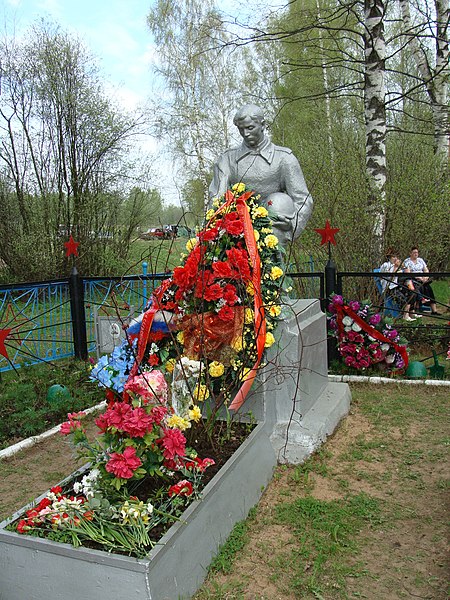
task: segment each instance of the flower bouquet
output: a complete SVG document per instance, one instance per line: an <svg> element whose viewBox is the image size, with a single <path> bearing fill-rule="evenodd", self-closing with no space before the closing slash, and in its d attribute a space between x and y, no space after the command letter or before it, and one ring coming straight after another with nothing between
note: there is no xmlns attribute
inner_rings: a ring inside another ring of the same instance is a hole
<svg viewBox="0 0 450 600"><path fill-rule="evenodd" d="M407 343L394 328L392 319L384 317L380 312L374 311L370 303L354 301L345 302L342 296L334 294L329 305L328 328L329 334L338 340L337 348L346 366L359 371L374 367L380 370L387 372L402 370L407 367L408 361Z"/></svg>
<svg viewBox="0 0 450 600"><path fill-rule="evenodd" d="M91 378L107 390L108 408L95 420L100 433L94 441L89 440L81 413L69 414L60 432L70 437L82 460L89 463L88 470L66 489L53 488L49 494L12 526L19 532L69 542L75 546L86 545L143 557L166 528L178 519L189 502L199 496L205 471L216 462L211 458L199 456L195 448L204 433L211 442L218 409L237 410L242 404L262 363L264 350L275 343L274 331L282 313L280 294L285 293L278 241L272 230L269 212L243 184L237 184L222 197L207 214L205 227L187 243L187 252L180 266L153 293L147 309L127 330L127 339L109 356L103 356L91 371Z"/></svg>

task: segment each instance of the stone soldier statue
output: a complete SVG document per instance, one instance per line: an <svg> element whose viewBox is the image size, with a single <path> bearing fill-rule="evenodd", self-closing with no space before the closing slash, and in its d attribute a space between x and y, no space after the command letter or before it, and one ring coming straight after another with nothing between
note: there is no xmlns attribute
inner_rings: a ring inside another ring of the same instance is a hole
<svg viewBox="0 0 450 600"><path fill-rule="evenodd" d="M234 118L234 123L238 128L244 142L239 147L227 149L218 159L214 167L214 174L209 190L210 200L223 194L230 187L236 183L243 182L250 189L261 196L261 204L271 209L278 216L273 221L273 229L282 245L296 239L304 229L312 211L313 200L308 191L300 165L290 149L274 145L265 133L265 121L262 109L256 105L248 104L239 109Z"/></svg>

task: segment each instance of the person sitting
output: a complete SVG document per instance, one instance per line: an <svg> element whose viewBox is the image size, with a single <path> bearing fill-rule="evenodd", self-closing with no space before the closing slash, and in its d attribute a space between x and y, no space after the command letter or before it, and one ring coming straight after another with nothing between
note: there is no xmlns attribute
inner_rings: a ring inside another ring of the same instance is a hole
<svg viewBox="0 0 450 600"><path fill-rule="evenodd" d="M435 296L430 284L430 279L426 276L416 275L419 273L428 273L429 271L426 263L419 255L419 251L417 247L413 246L410 251L410 256L404 260L403 265L405 272L412 273L413 277L412 281L417 294L420 294L425 300L430 302L430 307L433 315L439 314L437 311Z"/></svg>
<svg viewBox="0 0 450 600"><path fill-rule="evenodd" d="M398 282L398 277L381 277L381 284L384 295L391 297L395 304L401 308L405 307L403 318L408 321L412 321L416 318L409 313L412 301L411 292L415 292L410 280L402 284ZM387 260L380 266L380 273L396 273L403 272L402 266L399 253L393 250L389 250L386 255Z"/></svg>

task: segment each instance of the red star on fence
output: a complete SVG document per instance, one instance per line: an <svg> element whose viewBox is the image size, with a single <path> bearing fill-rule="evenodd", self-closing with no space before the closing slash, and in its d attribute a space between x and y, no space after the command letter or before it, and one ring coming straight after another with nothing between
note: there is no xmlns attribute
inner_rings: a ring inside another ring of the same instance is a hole
<svg viewBox="0 0 450 600"><path fill-rule="evenodd" d="M66 247L66 257L70 257L71 255L78 256L78 250L79 242L75 242L72 236L71 234L68 242L64 242L64 246Z"/></svg>
<svg viewBox="0 0 450 600"><path fill-rule="evenodd" d="M8 360L9 360L9 358L7 350L5 345L5 341L8 337L12 329L8 328L4 328L6 329L0 329L0 354Z"/></svg>
<svg viewBox="0 0 450 600"><path fill-rule="evenodd" d="M334 235L341 230L338 228L332 228L330 224L328 218L326 221L325 227L321 229L319 228L313 230L322 236L321 245L323 245L329 242L334 245L336 245L336 240L335 242Z"/></svg>

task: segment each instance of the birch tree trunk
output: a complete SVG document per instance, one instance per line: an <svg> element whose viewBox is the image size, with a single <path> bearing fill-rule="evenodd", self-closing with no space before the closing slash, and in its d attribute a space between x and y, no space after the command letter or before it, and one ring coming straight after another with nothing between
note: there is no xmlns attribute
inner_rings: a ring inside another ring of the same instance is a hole
<svg viewBox="0 0 450 600"><path fill-rule="evenodd" d="M448 162L449 148L449 125L448 88L450 76L449 59L449 38L448 34L449 14L449 0L435 0L436 21L435 28L435 66L433 70L425 49L421 44L412 20L410 10L410 0L399 0L403 24L403 34L408 43L409 48L416 65L419 76L426 88L429 97L433 115L434 133L434 144L435 154L442 157L444 161ZM429 22L426 26L433 26Z"/></svg>
<svg viewBox="0 0 450 600"><path fill-rule="evenodd" d="M386 170L386 119L385 96L385 54L384 25L383 21L384 13L384 0L365 0L364 4L365 16L365 32L364 36L365 50L364 104L365 112L366 136L366 171L370 188L368 207L374 218L374 258L381 257L384 230Z"/></svg>

